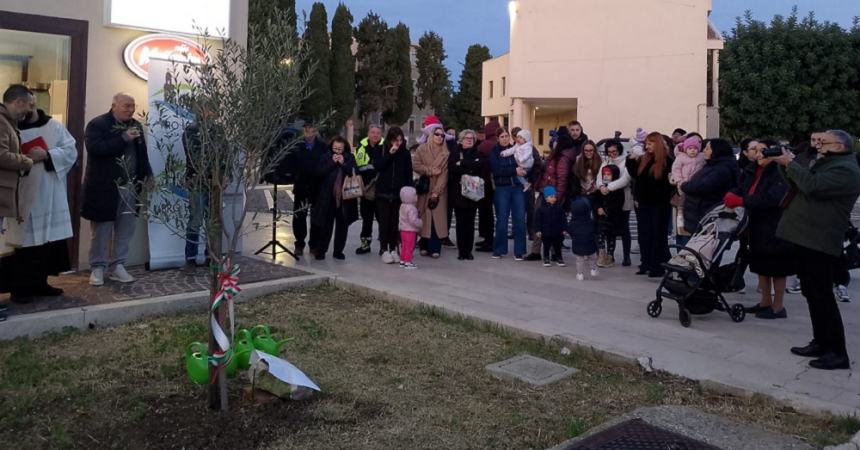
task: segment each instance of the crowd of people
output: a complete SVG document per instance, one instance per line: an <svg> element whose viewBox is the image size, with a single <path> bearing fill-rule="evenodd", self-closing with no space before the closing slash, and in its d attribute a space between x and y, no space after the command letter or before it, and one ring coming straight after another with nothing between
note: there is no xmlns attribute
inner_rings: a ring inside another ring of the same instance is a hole
<svg viewBox="0 0 860 450"><path fill-rule="evenodd" d="M293 229L296 255L310 254L314 260L324 260L331 246L331 257L344 261L350 224L362 221L357 256L372 253L375 222L381 262L416 270L415 249L423 257L440 258L444 248L456 248L458 261L474 261L474 252L489 252L492 258L542 262L543 266L566 266L564 251L572 253L577 281L599 276L599 270L616 266L617 238L622 239L621 266L632 266L631 215L635 213L639 253L637 275L662 278L671 255L669 239L682 248L698 230L700 221L714 206L744 207L750 223L741 237L738 261L758 276L759 302L747 310L763 320L787 318L784 293L800 291L807 300L815 337L808 345L790 349L799 356L813 357L811 367L834 370L849 367L842 322L833 289L846 302L849 277L842 245L850 226L850 215L860 193L860 171L852 137L842 130L821 130L791 152L767 138L742 141L739 156L725 139L706 139L678 128L670 136L638 128L631 139L616 137L593 142L576 120L553 131L550 152L544 157L534 145L530 131L490 121L478 130L453 131L432 115L423 125L421 138L410 147L401 128L372 126L354 152L348 140L337 135L324 143L311 120L304 123L302 138L288 154L293 174ZM23 85L7 88L0 106L0 216L4 242L0 259L0 292L10 292L12 302L26 303L34 297L60 295L62 290L48 285L48 277L70 269L66 240L73 235L64 177L78 161L74 139L64 127L36 107L34 94ZM105 277L125 284L135 280L125 269L129 241L134 231L140 191L151 187L153 178L141 125L133 117L136 102L129 94L115 94L110 111L93 119L86 127L87 170L84 182L82 217L91 221L90 285L103 286ZM201 224L192 204L186 252L187 264L195 265ZM189 170L194 168L195 129L192 123L184 137ZM205 192L199 192L191 203L205 210ZM792 276L798 277L793 287L786 281Z"/></svg>
<svg viewBox="0 0 860 450"><path fill-rule="evenodd" d="M715 206L744 207L750 222L740 239L738 262L758 276L759 303L746 309L760 319L785 319L784 293L801 291L808 300L815 338L808 346L791 348L794 354L814 357L812 367L829 369L848 367L842 324L833 289L847 303L848 274L842 255L843 238L850 226L850 214L860 192L860 173L851 136L839 129L816 132L793 153L774 140L746 139L738 152L724 139L703 139L701 135L676 128L670 136L637 128L633 139L610 138L595 142L585 134L581 123L573 121L553 132L550 153L544 158L533 143L530 130L507 129L494 120L477 130L446 130L437 118L430 116L417 143L408 148L401 128L391 126L383 138L382 127L372 125L354 160L339 158L340 137L324 145L310 122L304 128L304 139L297 150L307 162L321 157L319 177L337 165L339 183L358 170L369 195L350 201L361 208L362 229L356 255L370 254L374 219L378 222L379 255L384 263L416 270L413 254L439 259L444 247L456 248L458 261L473 261L475 252L487 252L496 260L512 254L515 261L539 261L546 267L565 266L564 250L574 255L576 280L598 277L600 269L616 266L616 241L622 239L621 266L632 266L631 214L635 212L639 254L637 275L662 278L673 247L682 248L699 229L700 220ZM310 254L315 260L325 260L332 221L346 206L329 198L341 185L316 185L313 175L295 186L297 192L311 192L311 210L329 210L327 222L311 220ZM296 254L304 252L304 217L295 216ZM346 259L344 238L336 239L332 257ZM476 178L481 180L483 195L476 197L471 189ZM787 286L790 276L798 276L794 286ZM454 222L454 242L448 236Z"/></svg>

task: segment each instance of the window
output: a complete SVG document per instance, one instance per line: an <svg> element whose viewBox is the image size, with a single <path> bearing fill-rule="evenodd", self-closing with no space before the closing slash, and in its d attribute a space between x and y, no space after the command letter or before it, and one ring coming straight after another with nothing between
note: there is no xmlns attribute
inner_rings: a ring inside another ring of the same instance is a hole
<svg viewBox="0 0 860 450"><path fill-rule="evenodd" d="M491 100L494 96L494 83L491 79L491 81L489 81L489 97Z"/></svg>
<svg viewBox="0 0 860 450"><path fill-rule="evenodd" d="M504 97L506 94L506 77L502 77L501 95Z"/></svg>
<svg viewBox="0 0 860 450"><path fill-rule="evenodd" d="M539 129L538 130L538 145L544 145L544 131L546 131L542 128L541 128Z"/></svg>
<svg viewBox="0 0 860 450"><path fill-rule="evenodd" d="M412 135L415 133L415 121L414 119L410 119L409 122L409 134Z"/></svg>
<svg viewBox="0 0 860 450"><path fill-rule="evenodd" d="M707 85L706 98L706 102L708 107L713 107L715 104L714 91L713 87L714 81L714 66L713 62L714 50L707 50L707 74L706 81Z"/></svg>

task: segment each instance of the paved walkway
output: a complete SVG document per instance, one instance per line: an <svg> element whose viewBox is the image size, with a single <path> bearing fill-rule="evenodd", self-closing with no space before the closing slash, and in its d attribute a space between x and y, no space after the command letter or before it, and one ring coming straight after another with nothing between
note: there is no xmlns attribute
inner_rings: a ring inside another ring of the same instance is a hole
<svg viewBox="0 0 860 450"><path fill-rule="evenodd" d="M789 319L768 321L749 316L743 323L733 323L727 314L716 312L703 316L694 316L692 326L685 329L679 324L675 302L664 302L663 316L653 320L646 313L646 304L653 299L657 281L635 275L632 268L617 267L603 270L596 280L576 281L573 266L545 268L535 262L516 262L511 258L493 261L487 253L476 253L475 261L456 261L456 250L444 249L440 260L415 256L420 270L407 271L380 263L375 242L371 255L355 256L359 227L356 223L350 229L346 261L308 261L306 257L297 263L282 253L277 258L283 264L308 270L334 273L341 280L546 336L561 336L579 343L630 358L651 357L654 367L693 379L706 380L748 391L764 393L806 409L825 410L841 413L860 413L860 380L849 371L820 371L808 368L807 359L792 356L787 349L794 345L805 345L812 337L807 307L801 295L787 295L786 302ZM850 290L856 303L841 304L852 362L860 364L860 285L855 283ZM751 305L757 301L754 279L748 276L749 295L731 295L729 301ZM245 239L246 250L259 247L271 237L270 231L260 231ZM289 226L281 226L278 238L291 248L293 240Z"/></svg>

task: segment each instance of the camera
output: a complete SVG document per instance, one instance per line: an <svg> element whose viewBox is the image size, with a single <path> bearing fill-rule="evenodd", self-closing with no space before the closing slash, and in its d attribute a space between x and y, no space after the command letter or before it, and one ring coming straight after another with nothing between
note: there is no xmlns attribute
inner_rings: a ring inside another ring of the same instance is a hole
<svg viewBox="0 0 860 450"><path fill-rule="evenodd" d="M766 158L770 158L782 156L785 150L791 151L792 149L790 147L779 145L774 145L766 148L762 151L762 157Z"/></svg>

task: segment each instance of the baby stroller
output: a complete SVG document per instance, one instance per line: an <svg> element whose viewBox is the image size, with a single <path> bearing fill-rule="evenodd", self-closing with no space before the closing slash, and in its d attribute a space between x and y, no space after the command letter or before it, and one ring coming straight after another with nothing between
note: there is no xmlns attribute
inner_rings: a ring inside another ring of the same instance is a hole
<svg viewBox="0 0 860 450"><path fill-rule="evenodd" d="M647 305L647 313L654 318L661 316L663 297L675 300L679 307L679 319L683 327L690 327L692 314L703 315L715 310L727 312L734 322L742 322L746 316L743 304L735 304L730 307L722 293L740 290L743 286L732 286L739 263L734 257L729 264L721 264L724 258L747 226L747 216L743 207L730 209L720 204L707 213L700 223L699 231L694 234L686 246L669 245L678 250L678 254L662 265L667 270L656 292L656 299Z"/></svg>

